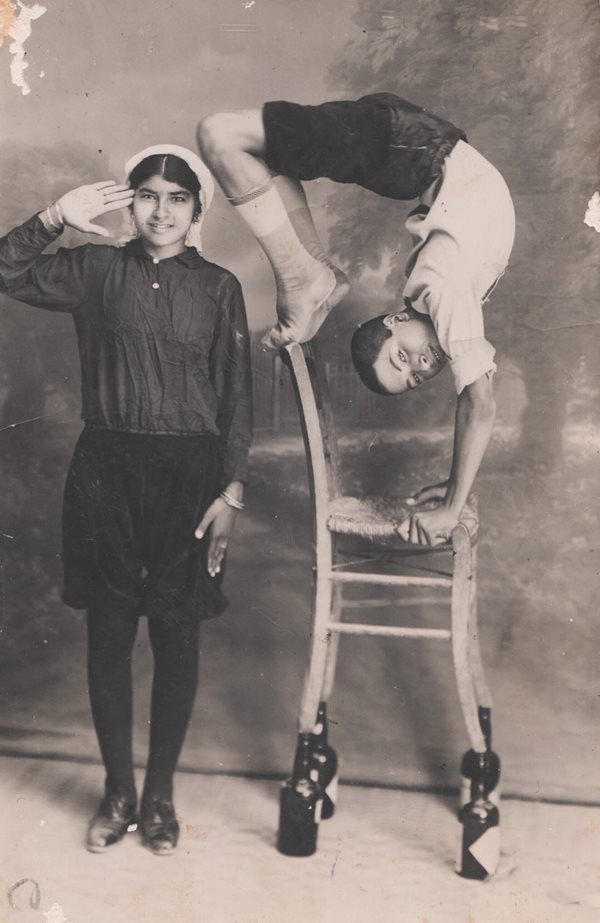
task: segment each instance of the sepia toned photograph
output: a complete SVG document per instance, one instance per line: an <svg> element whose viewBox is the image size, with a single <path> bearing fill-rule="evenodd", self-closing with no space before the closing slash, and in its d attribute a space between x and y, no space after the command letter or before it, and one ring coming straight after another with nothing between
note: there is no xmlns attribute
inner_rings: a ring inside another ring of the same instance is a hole
<svg viewBox="0 0 600 923"><path fill-rule="evenodd" d="M0 923L592 923L600 918L600 511L600 66L599 0L348 0L179 0L169 4L148 0L0 0L0 800Z"/></svg>

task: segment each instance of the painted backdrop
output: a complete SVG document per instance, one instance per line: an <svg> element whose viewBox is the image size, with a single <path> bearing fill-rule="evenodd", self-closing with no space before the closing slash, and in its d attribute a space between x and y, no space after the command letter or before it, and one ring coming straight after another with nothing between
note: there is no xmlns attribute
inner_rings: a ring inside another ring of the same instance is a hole
<svg viewBox="0 0 600 923"><path fill-rule="evenodd" d="M491 0L487 3L359 0L352 4L321 0L181 0L176 5L149 0L54 0L25 7L7 2L0 7L0 29L6 37L0 51L0 223L6 230L76 184L119 177L130 153L161 139L193 147L195 124L204 113L228 108L253 107L272 97L308 102L391 89L453 120L503 172L514 194L518 225L513 261L487 309L487 332L498 351L498 425L479 479L482 531L480 567L483 648L497 702L496 743L505 763L505 791L537 797L600 801L600 708L598 594L599 357L598 291L600 236L583 222L587 203L598 184L600 7L590 0ZM5 752L44 753L96 759L86 700L83 621L60 602L60 501L66 467L78 430L78 360L71 322L0 299L0 536L2 560L0 599L3 710L0 745ZM230 611L204 629L201 688L182 766L192 769L285 773L291 759L310 613L310 534L306 479L297 431L291 423L279 434L257 431L247 509L231 547L227 584ZM455 785L457 760L466 743L447 648L344 639L331 718L346 778L414 785ZM396 302L408 240L402 226L408 207L322 181L307 186L320 230L356 281L352 298L329 320L320 337L333 357L346 358L348 335L357 319ZM447 376L409 401L383 400L366 424L345 414L346 478L355 485L393 499L448 472L453 399ZM239 274L253 331L266 327L273 316L273 288L263 255L220 195L206 225L207 256ZM141 630L136 658L138 757L143 761L150 662L145 633Z"/></svg>

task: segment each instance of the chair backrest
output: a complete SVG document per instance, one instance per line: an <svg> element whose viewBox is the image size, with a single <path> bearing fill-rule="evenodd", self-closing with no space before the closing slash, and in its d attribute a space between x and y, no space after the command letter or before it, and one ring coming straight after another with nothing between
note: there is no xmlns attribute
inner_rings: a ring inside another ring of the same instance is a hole
<svg viewBox="0 0 600 923"><path fill-rule="evenodd" d="M328 520L329 500L340 495L340 483L339 462L334 418L330 402L327 380L323 365L319 359L317 347L314 343L302 344L293 343L281 349L281 358L289 371L294 391L304 442L313 511L317 528Z"/></svg>

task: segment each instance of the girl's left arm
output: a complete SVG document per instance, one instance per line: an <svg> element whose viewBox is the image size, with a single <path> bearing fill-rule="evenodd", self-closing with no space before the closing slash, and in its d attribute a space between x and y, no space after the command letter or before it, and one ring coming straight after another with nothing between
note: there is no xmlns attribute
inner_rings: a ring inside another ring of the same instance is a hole
<svg viewBox="0 0 600 923"><path fill-rule="evenodd" d="M247 482L248 458L252 432L252 385L250 343L244 299L240 285L232 276L228 278L228 293L224 300L219 327L211 353L211 378L218 402L217 425L220 435L223 469L221 489L233 488L233 482Z"/></svg>
<svg viewBox="0 0 600 923"><path fill-rule="evenodd" d="M250 345L245 306L241 288L237 280L231 280L229 294L224 302L218 331L211 353L211 377L218 402L217 425L219 429L223 467L221 486L222 494L212 503L196 530L196 537L201 539L209 527L208 570L212 577L218 573L237 514L236 504L243 504L244 485L247 479L248 456L252 432L252 387Z"/></svg>

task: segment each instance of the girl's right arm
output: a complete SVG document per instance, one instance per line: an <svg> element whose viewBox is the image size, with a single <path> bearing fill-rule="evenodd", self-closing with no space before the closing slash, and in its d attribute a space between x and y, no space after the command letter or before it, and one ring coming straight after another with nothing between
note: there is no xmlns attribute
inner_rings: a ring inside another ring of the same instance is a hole
<svg viewBox="0 0 600 923"><path fill-rule="evenodd" d="M54 254L42 255L45 248L59 236L65 226L106 237L110 234L103 228L92 223L93 218L130 204L133 198L133 191L124 186L108 181L78 188L67 193L52 205L0 239L0 291L16 299L39 307L68 312L74 310L82 299L86 248L61 249Z"/></svg>

